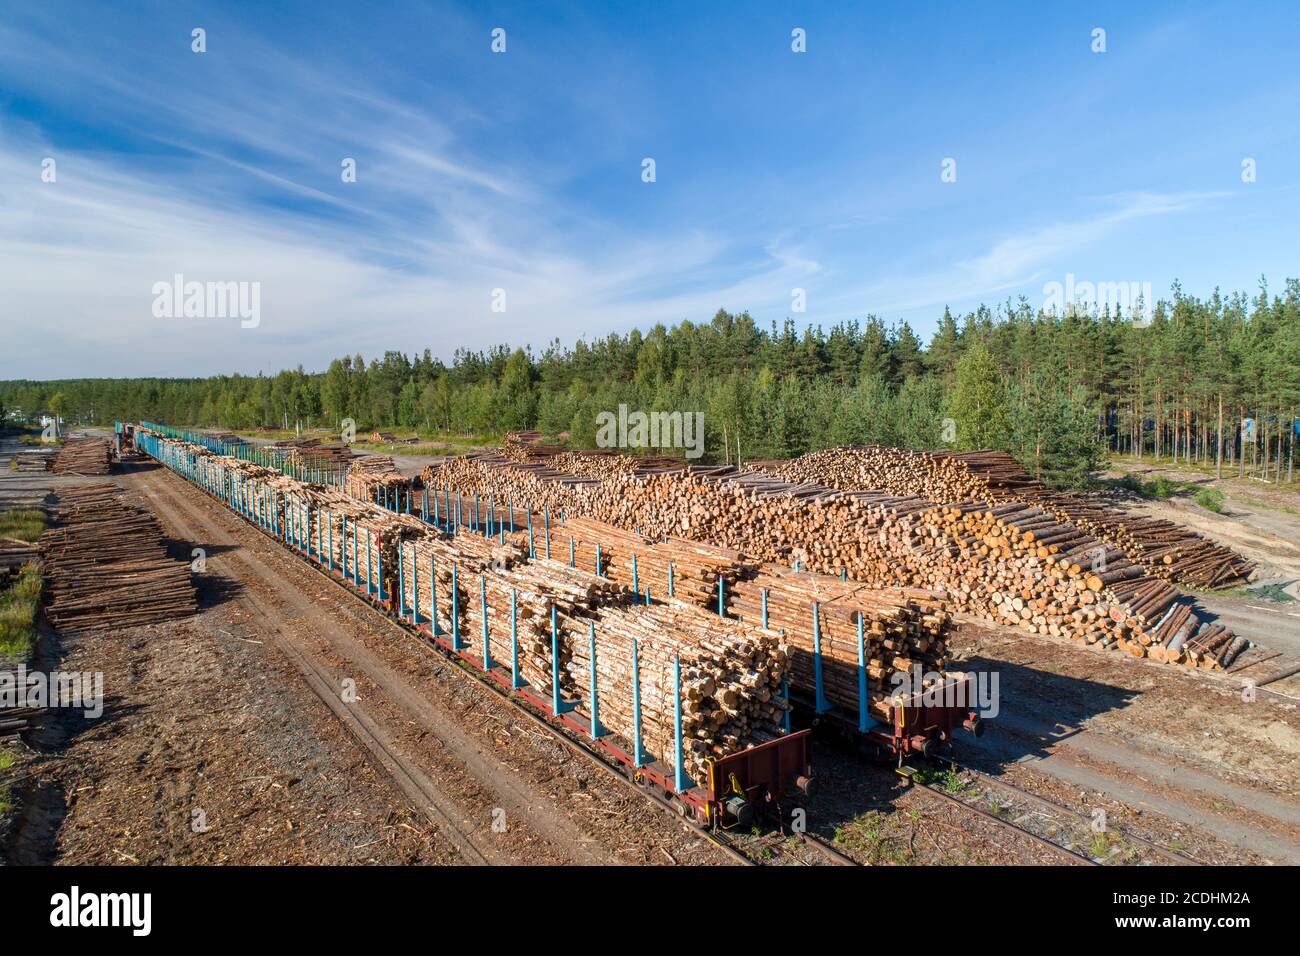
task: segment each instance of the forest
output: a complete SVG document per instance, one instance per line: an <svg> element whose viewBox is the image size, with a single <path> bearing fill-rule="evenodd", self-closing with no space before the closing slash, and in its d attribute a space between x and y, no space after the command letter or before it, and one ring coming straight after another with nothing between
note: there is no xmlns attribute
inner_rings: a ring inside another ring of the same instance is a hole
<svg viewBox="0 0 1300 956"><path fill-rule="evenodd" d="M888 325L874 315L825 328L786 322L763 329L745 313L718 312L709 323L686 322L565 345L556 340L539 353L502 344L484 352L457 351L449 363L430 355L342 356L321 373L292 369L270 375L0 382L0 407L29 416L48 412L82 424L140 419L237 430L298 425L336 430L349 417L362 429L406 429L429 438L452 435L491 438L511 429L534 428L577 447L594 447L598 415L624 406L648 412L704 412L706 462L779 458L848 443L879 443L915 448L1003 448L1054 486L1084 486L1110 453L1178 461L1290 479L1300 387L1300 280L1288 279L1281 293L1270 294L1262 278L1257 292L1187 296L1178 284L1141 319L1102 312L1057 314L1032 308L1025 299L954 316L946 308L929 342L922 341L905 321Z"/></svg>

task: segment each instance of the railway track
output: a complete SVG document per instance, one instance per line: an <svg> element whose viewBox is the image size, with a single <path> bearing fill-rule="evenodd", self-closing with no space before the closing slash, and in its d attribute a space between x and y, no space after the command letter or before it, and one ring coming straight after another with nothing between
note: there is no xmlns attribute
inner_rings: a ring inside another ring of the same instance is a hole
<svg viewBox="0 0 1300 956"><path fill-rule="evenodd" d="M354 607L362 609L405 637L420 654L452 665L450 670L460 678L490 692L528 722L573 753L592 762L622 786L652 802L690 832L709 841L734 863L748 866L790 861L790 846L784 843L778 850L766 835L740 834L706 828L682 813L682 806L634 780L625 768L611 763L600 754L482 676L470 669L463 660L419 631L383 612L338 579L321 573L320 578L335 585ZM491 863L490 856L438 806L446 799L418 778L423 776L390 748L341 703L331 681L309 657L294 647L284 649L313 691L366 751L373 763L392 778L396 787L432 818L470 862ZM793 843L810 849L820 858L833 865L857 865L855 861L816 835L803 834ZM256 531L262 538L275 544L277 553L289 554L318 572L316 564L291 548L285 548L279 538L234 514L240 528ZM165 467L160 473L190 489L194 486ZM193 537L195 529L181 528ZM208 496L195 488L206 502ZM809 865L805 859L792 862Z"/></svg>
<svg viewBox="0 0 1300 956"><path fill-rule="evenodd" d="M1103 837L1107 848L1100 853L1086 855L1089 862L1099 865L1134 865L1153 862L1146 857L1153 857L1164 863L1186 866L1204 866L1201 862L1180 852L1165 847L1109 822L1100 830L1093 830L1094 818L1076 809L1055 802L954 759L945 758L943 762L967 774L987 792L994 791L1010 795L1012 799L1037 807L1046 815L1064 815L1073 819L1095 837ZM1130 859L1120 859L1127 855Z"/></svg>
<svg viewBox="0 0 1300 956"><path fill-rule="evenodd" d="M1000 827L1051 851L1075 864L1090 865L1100 865L1097 861L1022 824L1003 816L999 813L986 809L960 797L961 789L955 792L918 778L914 775L909 779L910 785L922 788L942 799L993 822Z"/></svg>
<svg viewBox="0 0 1300 956"><path fill-rule="evenodd" d="M263 617L260 625L273 631L276 646L298 670L307 686L358 745L374 767L390 780L395 788L434 824L465 862L480 865L489 864L499 859L499 855L476 839L469 830L442 808L449 801L435 783L393 748L382 731L366 715L342 703L333 677L327 672L269 617ZM178 511L182 509L194 520L202 518L185 502L178 499L166 518L184 535L195 541L203 539Z"/></svg>

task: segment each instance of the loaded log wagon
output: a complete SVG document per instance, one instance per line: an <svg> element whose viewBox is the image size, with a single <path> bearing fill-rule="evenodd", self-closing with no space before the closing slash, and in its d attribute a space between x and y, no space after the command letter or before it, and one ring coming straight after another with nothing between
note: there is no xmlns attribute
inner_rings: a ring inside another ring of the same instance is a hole
<svg viewBox="0 0 1300 956"><path fill-rule="evenodd" d="M939 757L965 731L979 738L985 731L983 718L972 704L975 700L973 678L964 675L948 678L939 686L887 699L887 714L883 717L856 714L834 704L818 713L813 699L792 694L792 701L814 728L825 728L871 759L901 765L910 756Z"/></svg>
<svg viewBox="0 0 1300 956"><path fill-rule="evenodd" d="M430 515L428 494L398 495L395 481L380 479L394 493L376 497L370 481L354 480L360 499L330 481L311 483L251 460L224 454L225 449L191 435L141 425L134 434L139 449L183 477L445 654L478 672L506 697L566 732L566 736L702 827L731 829L787 813L814 791L809 730L790 731L786 649L779 632L711 613L685 601L656 599L604 576L541 555L550 552L549 525L544 519L537 537L513 524L508 540L500 513L485 525L461 504Z"/></svg>
<svg viewBox="0 0 1300 956"><path fill-rule="evenodd" d="M592 518L552 516L546 506L538 516L518 511L512 495L457 495L425 472L425 492L441 513L453 515L452 524L516 543L522 549L553 555L572 566L624 585L636 593L665 594L731 620L749 621L782 634L790 648L789 699L801 727L826 729L845 738L867 756L901 762L912 755L936 755L965 731L981 736L985 726L975 706L974 681L966 675L943 677L951 618L940 594L917 588L876 588L838 577L754 561L737 550L671 537L658 541ZM927 686L903 697L896 696L892 675L921 667Z"/></svg>

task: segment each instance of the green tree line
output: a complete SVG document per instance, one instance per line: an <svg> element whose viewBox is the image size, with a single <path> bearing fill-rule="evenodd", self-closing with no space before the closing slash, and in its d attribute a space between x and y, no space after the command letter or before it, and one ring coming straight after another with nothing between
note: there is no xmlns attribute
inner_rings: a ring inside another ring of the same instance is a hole
<svg viewBox="0 0 1300 956"><path fill-rule="evenodd" d="M0 382L0 405L31 415L50 411L87 424L150 418L172 424L240 429L302 425L335 429L351 418L360 430L407 427L426 435L495 435L517 428L535 428L582 448L594 445L598 414L625 405L634 411L704 412L706 461L787 457L844 443L878 443L917 448L1001 447L1055 485L1081 485L1108 451L1211 465L1237 472L1289 477L1300 382L1300 280L1288 280L1281 294L1270 294L1262 280L1258 293L1189 297L1178 285L1141 320L1106 311L1047 313L1023 300L954 317L946 308L927 344L905 322L888 325L877 317L802 330L791 320L761 328L746 313L718 312L709 323L684 322L564 345L555 340L539 354L503 345L481 352L458 350L449 362L392 351L368 362L360 355L337 358L322 373L288 369L275 375Z"/></svg>

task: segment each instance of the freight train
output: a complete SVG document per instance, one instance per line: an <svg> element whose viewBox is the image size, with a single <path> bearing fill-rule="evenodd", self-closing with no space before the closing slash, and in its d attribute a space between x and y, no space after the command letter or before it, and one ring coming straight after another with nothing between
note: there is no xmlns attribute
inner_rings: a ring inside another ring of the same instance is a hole
<svg viewBox="0 0 1300 956"><path fill-rule="evenodd" d="M698 826L717 829L747 828L762 818L782 818L816 792L811 747L814 729L831 729L869 756L901 762L910 755L936 756L963 728L979 736L984 722L965 702L974 699L966 693L949 695L960 702L929 701L920 693L891 704L888 722L833 706L818 710L796 694L790 696L793 711L807 727L795 728L788 719L786 734L744 750L709 760L706 785L698 786L682 773L642 752L640 747L607 732L593 734L589 717L535 692L508 667L468 652L450 632L397 606L392 597L353 570L341 568L312 544L311 535L287 521L279 522L240 507L230 487L199 479L192 459L174 445L164 445L160 437L202 445L217 454L247 453L226 447L222 441L153 424L117 425L120 444L137 449L186 479L295 552L299 556L446 655L472 669L504 695L566 732L595 756L620 769L653 798L667 802ZM385 491L374 502L390 510L424 514L424 521L447 532L457 520L462 527L476 527L461 507L430 515L425 508L411 512L410 495L401 500ZM549 518L542 533L549 535ZM529 515L530 540L533 524Z"/></svg>

